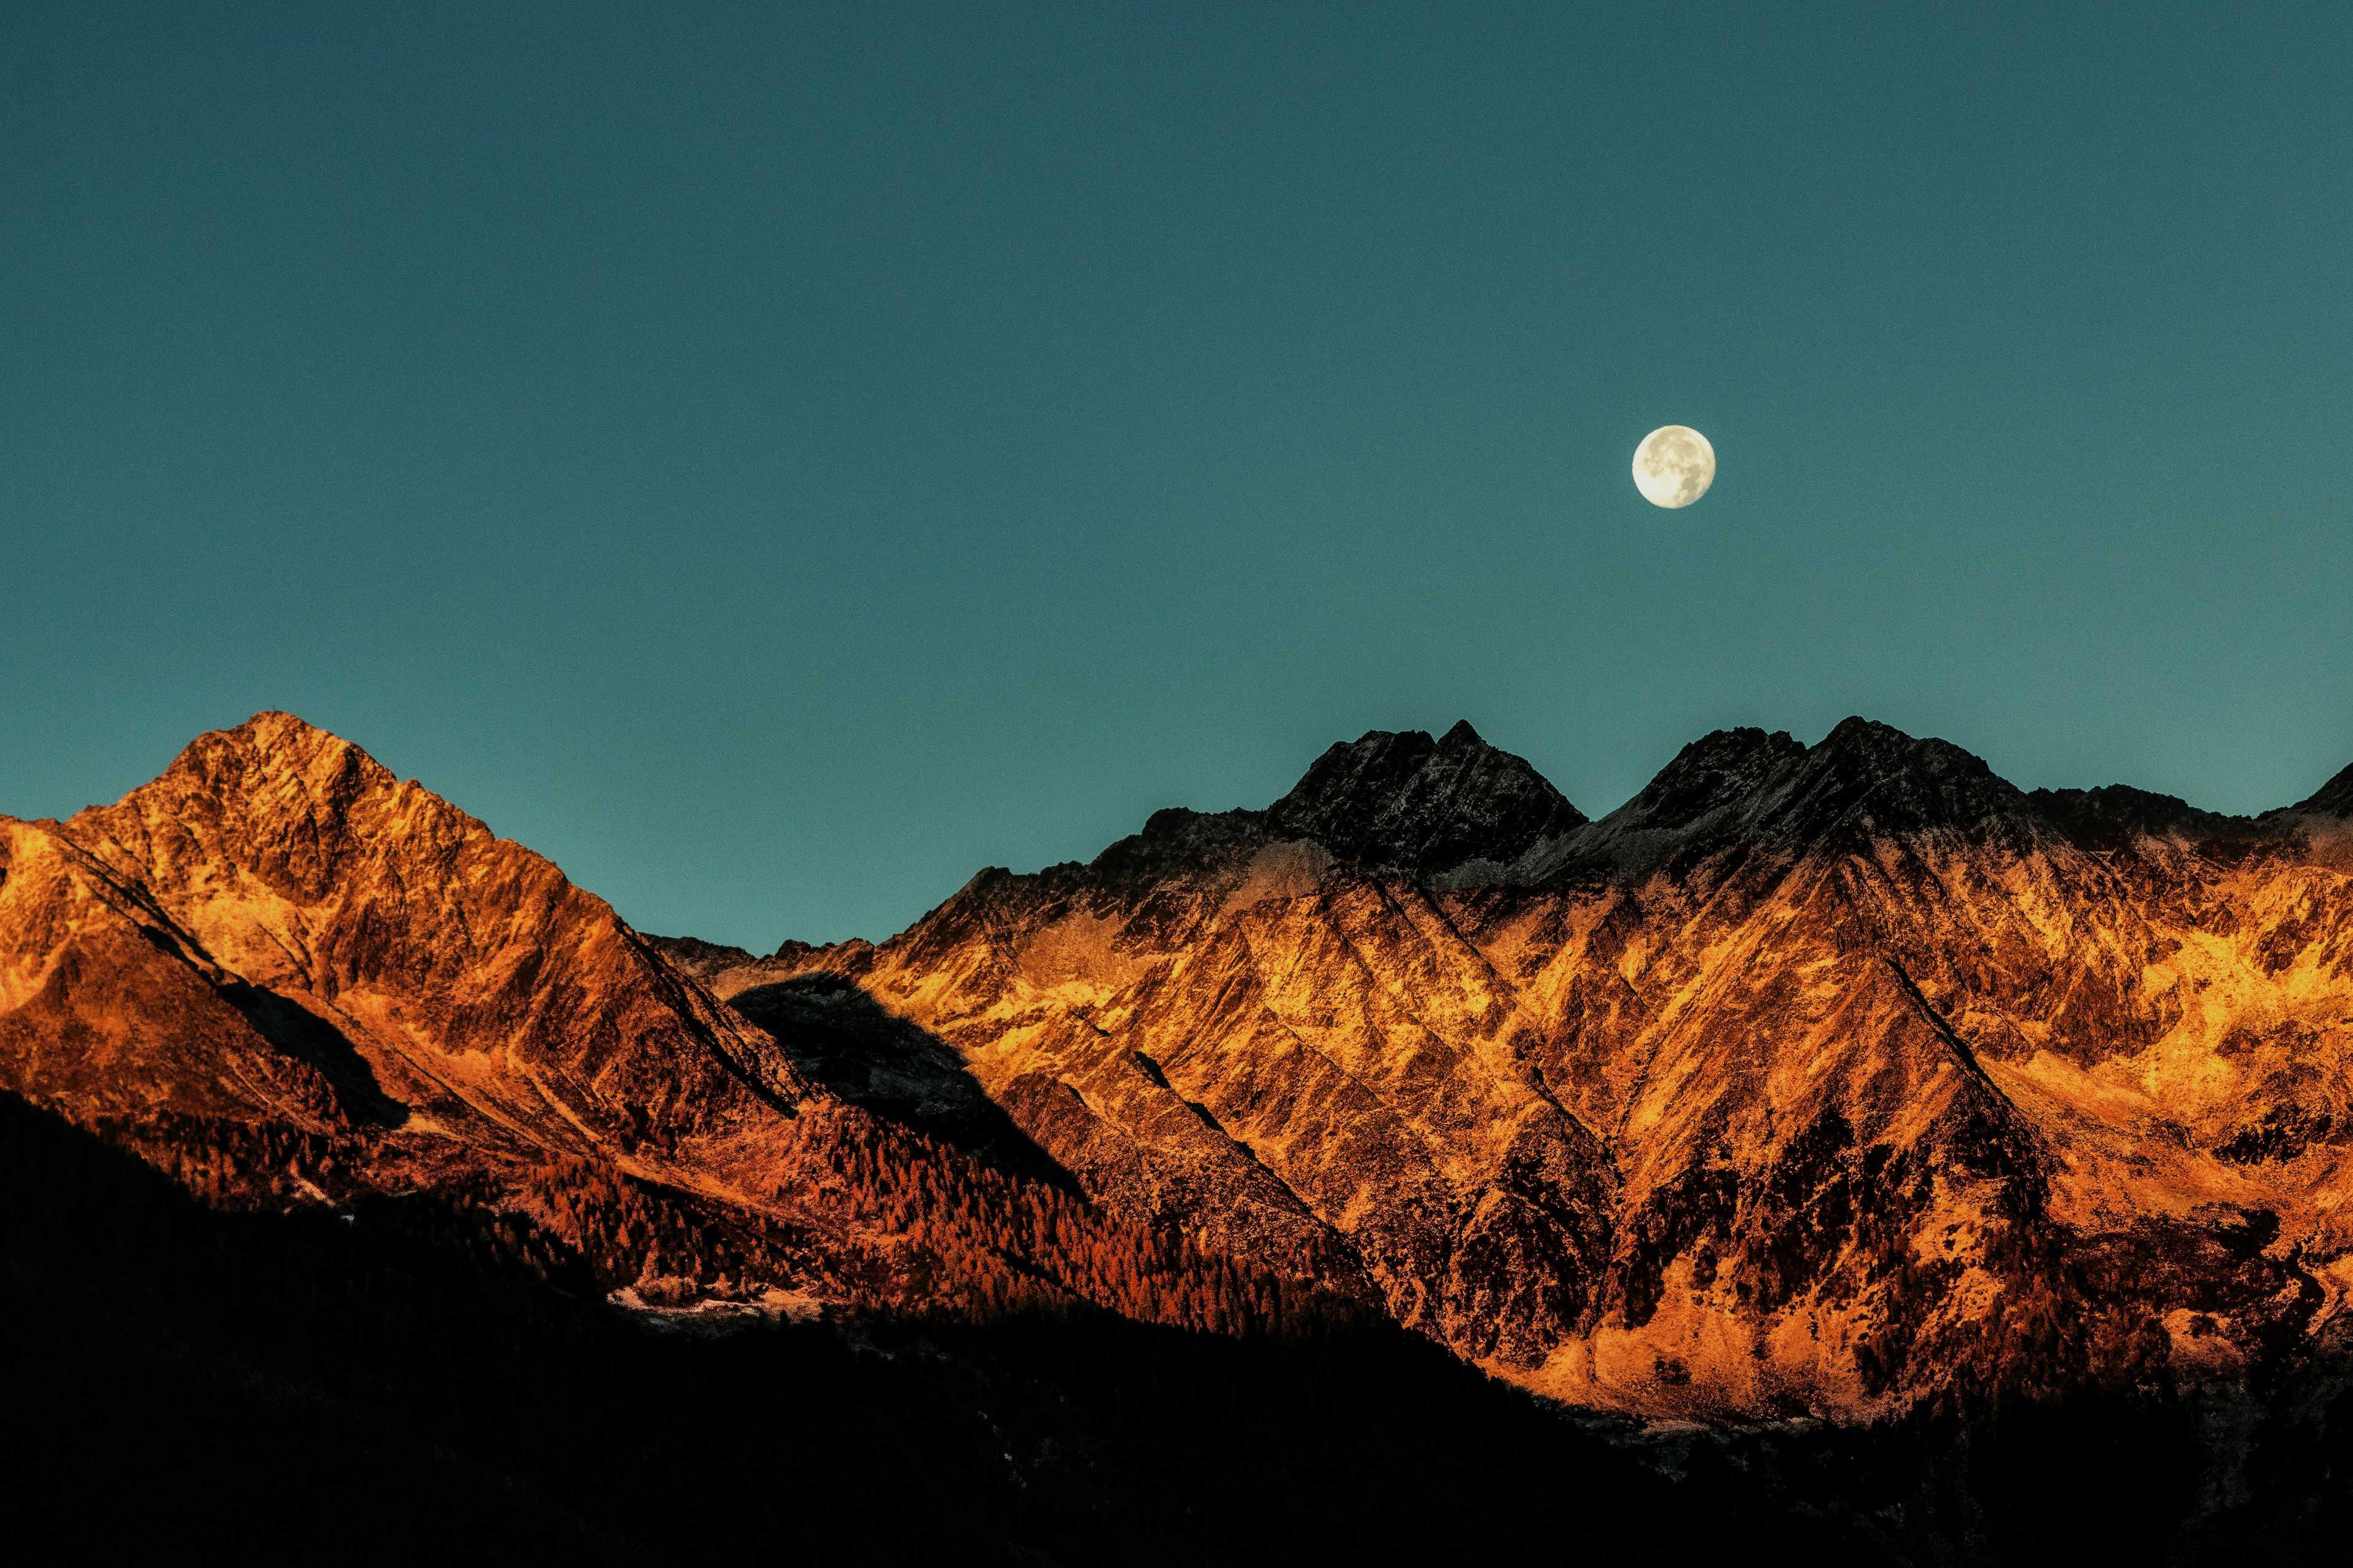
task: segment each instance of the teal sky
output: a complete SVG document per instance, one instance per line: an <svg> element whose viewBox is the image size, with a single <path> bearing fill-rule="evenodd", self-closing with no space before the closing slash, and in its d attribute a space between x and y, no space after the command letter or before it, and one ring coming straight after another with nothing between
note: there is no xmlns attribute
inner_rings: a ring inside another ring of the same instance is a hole
<svg viewBox="0 0 2353 1568"><path fill-rule="evenodd" d="M11 3L0 51L0 811L62 815L153 775L191 735L279 706L339 731L558 862L641 926L757 944L894 931L984 866L1086 857L1162 805L1264 805L1332 739L1468 718L1599 815L1704 731L1750 722L1814 739L1852 711L1955 741L2025 786L2129 782L2242 812L2298 799L2353 756L2353 9L2317 5L628 5ZM1627 473L1639 437L1670 421L1705 431L1723 464L1715 490L1684 512L1645 506Z"/></svg>

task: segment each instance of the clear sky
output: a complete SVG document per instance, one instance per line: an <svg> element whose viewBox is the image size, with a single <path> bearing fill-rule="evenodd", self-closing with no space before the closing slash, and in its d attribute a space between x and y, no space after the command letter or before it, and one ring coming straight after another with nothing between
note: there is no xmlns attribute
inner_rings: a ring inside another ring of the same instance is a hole
<svg viewBox="0 0 2353 1568"><path fill-rule="evenodd" d="M641 926L758 944L894 931L983 867L1086 857L1162 805L1264 805L1334 738L1468 718L1599 815L1704 731L1750 722L1814 740L1851 711L1956 741L2022 785L2131 782L2234 811L2298 799L2353 753L2353 6L1834 5L153 5L9 0L0 39L0 811L60 815L151 777L195 732L281 706L348 736L559 863ZM1670 421L1705 431L1723 465L1713 493L1685 511L1645 506L1627 471L1640 437Z"/></svg>

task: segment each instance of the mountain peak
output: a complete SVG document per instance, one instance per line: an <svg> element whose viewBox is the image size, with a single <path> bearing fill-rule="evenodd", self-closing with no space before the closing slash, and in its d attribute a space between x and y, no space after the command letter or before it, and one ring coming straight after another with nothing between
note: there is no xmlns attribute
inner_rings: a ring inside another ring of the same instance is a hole
<svg viewBox="0 0 2353 1568"><path fill-rule="evenodd" d="M1716 731L1685 747L1648 785L1600 824L1586 852L1639 860L1725 835L1764 835L1806 841L1839 832L1902 832L1934 826L1979 829L1992 823L2031 817L2025 797L1973 754L1940 739L1915 737L1885 723L1850 716L1810 748L1784 732L1745 728Z"/></svg>
<svg viewBox="0 0 2353 1568"><path fill-rule="evenodd" d="M123 918L109 929L181 965L140 974L219 1026L185 1036L164 1027L119 1070L135 1092L164 1104L180 1079L224 1089L248 1113L278 1102L284 1055L323 1072L350 1115L395 1126L411 1107L438 1126L553 1150L700 1130L729 1137L754 1103L790 1100L799 1083L757 1033L722 1016L601 900L573 886L557 867L415 783L404 783L357 746L288 713L269 711L195 739L159 778L54 826L83 881L58 883L50 924L71 930L93 898ZM119 992L66 994L44 1026L69 1046L122 1007ZM96 1070L77 1046L58 1071L87 1077Z"/></svg>
<svg viewBox="0 0 2353 1568"><path fill-rule="evenodd" d="M1915 737L1894 726L1857 715L1841 721L1809 752L1827 757L1850 761L1878 771L1896 771L1921 766L1991 773L1981 759L1947 742L1933 737Z"/></svg>
<svg viewBox="0 0 2353 1568"><path fill-rule="evenodd" d="M255 713L231 732L248 735L264 743L320 743L348 744L339 737L290 711L280 710L264 710Z"/></svg>
<svg viewBox="0 0 2353 1568"><path fill-rule="evenodd" d="M1994 819L2031 814L2022 793L1995 774L1984 760L1940 738L1914 736L1884 723L1851 716L1807 752L1791 794L1791 804L1806 818L1850 820L1883 828L1981 826Z"/></svg>
<svg viewBox="0 0 2353 1568"><path fill-rule="evenodd" d="M1689 826L1708 815L1754 795L1778 770L1806 756L1808 749L1785 731L1767 732L1753 727L1716 731L1689 744L1610 819L1622 829L1669 830Z"/></svg>
<svg viewBox="0 0 2353 1568"><path fill-rule="evenodd" d="M1319 842L1342 859L1435 873L1473 859L1510 860L1541 839L1583 825L1586 817L1525 760L1491 745L1465 720L1435 741L1426 731L1369 731L1355 742L1335 743L1323 754L1292 791L1268 809L1268 820L1276 830Z"/></svg>
<svg viewBox="0 0 2353 1568"><path fill-rule="evenodd" d="M1467 719L1457 721L1439 741L1439 746L1443 749L1482 748L1487 744Z"/></svg>
<svg viewBox="0 0 2353 1568"><path fill-rule="evenodd" d="M2291 809L2297 813L2341 817L2353 816L2353 766L2348 766L2335 775L2316 793Z"/></svg>
<svg viewBox="0 0 2353 1568"><path fill-rule="evenodd" d="M264 710L233 728L204 733L187 745L163 775L145 789L194 785L214 795L226 788L248 794L274 781L282 784L301 781L305 793L316 793L341 779L343 790L396 784L396 776L358 746L290 712Z"/></svg>
<svg viewBox="0 0 2353 1568"><path fill-rule="evenodd" d="M2242 820L2192 806L2181 798L2122 784L2084 788L2035 789L2027 796L2038 812L2059 826L2082 847L2099 849L2122 848L2139 839L2179 836L2210 839L2244 828Z"/></svg>
<svg viewBox="0 0 2353 1568"><path fill-rule="evenodd" d="M299 900L321 894L343 876L347 860L371 858L395 842L433 846L435 854L454 854L471 840L495 840L486 825L419 784L403 782L359 746L288 712L266 710L232 728L207 732L189 743L163 773L109 805L90 806L64 825L77 842L113 846L132 863L160 856L177 865L237 865Z"/></svg>

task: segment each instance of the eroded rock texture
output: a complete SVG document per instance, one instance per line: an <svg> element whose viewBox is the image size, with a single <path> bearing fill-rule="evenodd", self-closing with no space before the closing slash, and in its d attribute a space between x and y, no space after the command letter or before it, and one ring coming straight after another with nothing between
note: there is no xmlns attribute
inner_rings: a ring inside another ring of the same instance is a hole
<svg viewBox="0 0 2353 1568"><path fill-rule="evenodd" d="M0 820L0 1084L116 1136L225 1203L335 1203L350 1191L454 1193L649 1300L979 1311L1054 1299L1207 1329L1271 1325L1298 1311L1375 1308L1531 1389L1650 1415L1874 1415L1956 1392L2263 1384L2341 1344L2353 1252L2346 1218L2353 1002L2353 795L2342 776L2301 805L2248 821L2127 788L2021 794L1958 748L1852 720L1813 747L1754 730L1709 735L1599 822L1475 732L1374 734L1331 750L1268 811L1164 812L1089 864L984 874L898 938L770 954L639 935L549 864L332 736L270 713L198 742L156 783L60 824Z"/></svg>
<svg viewBox="0 0 2353 1568"><path fill-rule="evenodd" d="M990 870L893 941L704 966L709 981L752 1009L826 972L952 1047L992 1100L1109 1207L1181 1225L1208 1247L1293 1268L1321 1245L1345 1251L1400 1319L1531 1388L1649 1415L1875 1414L1944 1391L2257 1379L2340 1338L2353 1261L2345 1217L2353 931L2340 784L2260 822L2224 818L2131 789L2023 795L1958 748L1854 719L1810 749L1781 734L1728 731L1693 743L1630 803L1590 824L1530 770L1460 726L1442 740L1377 733L1331 752L1270 812L1165 813L1092 862L1022 876Z"/></svg>
<svg viewBox="0 0 2353 1568"><path fill-rule="evenodd" d="M970 1115L909 1119L877 1113L812 1078L794 1054L826 1068L828 1034L811 1024L786 1043L745 1019L552 865L345 743L288 715L265 713L235 730L201 737L154 783L63 823L0 819L0 1085L134 1147L226 1204L335 1203L355 1194L427 1193L473 1205L503 1246L566 1256L638 1300L675 1307L710 1296L799 1312L831 1303L898 1310L992 1311L1044 1300L1082 1302L1198 1327L1245 1326L1293 1307L1291 1283L1201 1257L1172 1231L1129 1226L1090 1204L950 1067ZM897 1025L937 1074L944 1048ZM892 1032L875 1013L860 1036Z"/></svg>

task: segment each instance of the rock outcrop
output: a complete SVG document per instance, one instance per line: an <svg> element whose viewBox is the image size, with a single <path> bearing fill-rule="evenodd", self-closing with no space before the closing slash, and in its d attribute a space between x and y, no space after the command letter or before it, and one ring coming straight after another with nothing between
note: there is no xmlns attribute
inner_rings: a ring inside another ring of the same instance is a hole
<svg viewBox="0 0 2353 1568"><path fill-rule="evenodd" d="M826 1031L803 1018L789 1047L730 1006L554 866L336 738L278 712L199 739L155 782L62 823L0 819L0 1086L117 1138L227 1204L336 1203L358 1194L435 1192L480 1205L485 1226L522 1226L528 1246L569 1250L611 1284L661 1305L702 1300L973 1311L1037 1300L1093 1303L1172 1321L1224 1321L1278 1306L1287 1282L1222 1274L1176 1239L1106 1220L1007 1124L934 1118L932 1131L869 1109L807 1071L830 1068Z"/></svg>
<svg viewBox="0 0 2353 1568"><path fill-rule="evenodd" d="M1595 823L1472 733L1376 735L1332 750L1269 812L1165 813L1089 864L982 875L901 937L709 971L723 995L793 973L830 972L953 1047L991 1099L1104 1205L1250 1258L1297 1261L1323 1237L1374 1280L1393 1314L1505 1376L1559 1396L1659 1416L1869 1415L1957 1393L2259 1378L2342 1337L2353 1247L2344 1219L2353 994L2353 893L2327 840L2327 792L2276 820L2228 819L2136 790L2021 793L1960 748L1851 719L1813 747L1754 730L1694 742L1633 800Z"/></svg>
<svg viewBox="0 0 2353 1568"><path fill-rule="evenodd" d="M1374 734L1333 749L1266 811L1165 811L1088 864L984 873L897 938L771 953L641 935L552 866L344 742L279 713L198 741L156 782L62 823L0 820L0 1085L107 1132L225 1204L338 1203L353 1193L448 1194L528 1246L571 1248L627 1300L975 1313L1051 1301L1211 1329L1270 1325L1299 1311L1376 1310L1530 1389L1654 1417L1864 1416L2000 1391L2256 1386L2343 1348L2353 1276L2353 911L2341 777L2295 808L2242 820L2130 788L2022 793L1955 746L1852 719L1814 746L1752 729L1696 741L1619 810L1590 822L1531 768L1472 732Z"/></svg>

